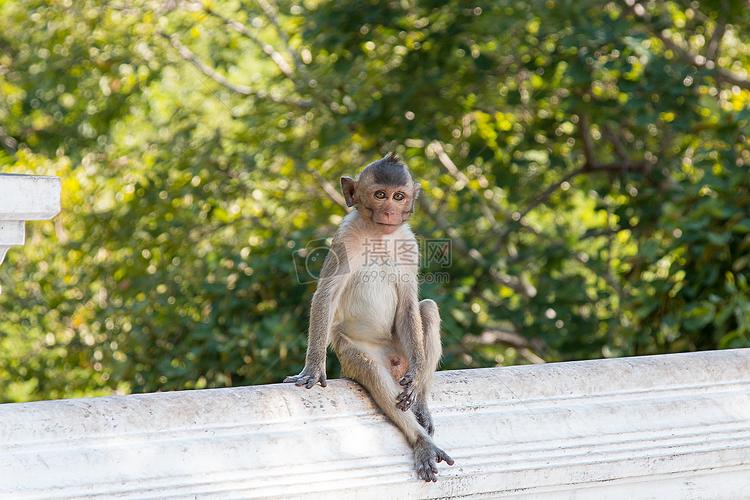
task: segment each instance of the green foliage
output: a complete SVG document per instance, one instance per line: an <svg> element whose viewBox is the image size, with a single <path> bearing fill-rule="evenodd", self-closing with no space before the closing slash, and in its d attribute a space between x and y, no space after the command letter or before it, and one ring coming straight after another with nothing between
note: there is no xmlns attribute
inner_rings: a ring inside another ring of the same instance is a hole
<svg viewBox="0 0 750 500"><path fill-rule="evenodd" d="M315 283L298 284L292 253L310 241L330 236L345 212L336 193L337 180L391 149L398 152L422 180L424 194L413 222L418 235L453 240L449 283L425 283L421 293L438 301L444 320L445 368L750 346L750 152L747 145L750 128L750 15L740 2L654 2L629 6L625 1L439 2L137 2L0 0L0 168L4 171L52 174L63 177L63 212L53 223L30 223L27 246L11 250L0 272L0 401L276 382L303 366L308 305ZM328 367L337 376L335 358Z"/></svg>

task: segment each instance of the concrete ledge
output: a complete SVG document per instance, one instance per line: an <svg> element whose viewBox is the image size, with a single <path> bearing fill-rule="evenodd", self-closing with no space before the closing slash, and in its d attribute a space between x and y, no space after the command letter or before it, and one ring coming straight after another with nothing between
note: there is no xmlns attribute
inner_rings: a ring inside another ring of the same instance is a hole
<svg viewBox="0 0 750 500"><path fill-rule="evenodd" d="M60 211L60 178L52 176L45 176L10 174L0 174L0 220L42 220L51 218Z"/></svg>
<svg viewBox="0 0 750 500"><path fill-rule="evenodd" d="M55 216L60 210L61 183L59 177L10 174L0 174L0 264L2 264L6 253L10 246L23 245L25 240L25 234L24 221L49 219Z"/></svg>
<svg viewBox="0 0 750 500"><path fill-rule="evenodd" d="M288 385L277 385L0 405L0 496L10 498L76 498L84 496L150 498L184 497L237 498L391 498L500 497L592 499L611 498L736 498L750 492L750 349L503 368L440 372L432 405L437 428L436 441L457 460L454 467L441 466L438 483L427 484L417 480L412 470L412 453L399 432L375 409L364 391L349 380L331 381L328 388L301 389Z"/></svg>

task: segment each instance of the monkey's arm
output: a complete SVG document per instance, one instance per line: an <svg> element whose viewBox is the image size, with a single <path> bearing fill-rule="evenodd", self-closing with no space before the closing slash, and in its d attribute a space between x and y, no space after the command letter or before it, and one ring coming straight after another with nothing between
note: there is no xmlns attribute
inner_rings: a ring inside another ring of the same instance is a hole
<svg viewBox="0 0 750 500"><path fill-rule="evenodd" d="M402 344L408 357L409 367L403 378L399 382L404 389L402 393L397 397L397 407L404 411L408 410L414 402L421 389L429 379L429 375L426 370L430 369L425 362L424 335L418 300L418 292L415 274L409 280L401 281L398 286L398 305L396 313L395 327L396 333Z"/></svg>
<svg viewBox="0 0 750 500"><path fill-rule="evenodd" d="M312 300L308 336L308 342L305 366L299 375L289 376L284 379L284 383L294 383L298 386L304 386L309 389L319 382L324 388L327 384L326 379L326 353L330 338L330 333L332 320L344 281L346 274L338 267L336 259L331 258L334 248L327 256L321 272L317 288Z"/></svg>

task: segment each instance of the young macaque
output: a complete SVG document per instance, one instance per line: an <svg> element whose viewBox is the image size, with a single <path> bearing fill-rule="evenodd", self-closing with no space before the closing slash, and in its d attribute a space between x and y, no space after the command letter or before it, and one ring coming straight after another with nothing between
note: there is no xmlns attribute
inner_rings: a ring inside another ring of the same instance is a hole
<svg viewBox="0 0 750 500"><path fill-rule="evenodd" d="M436 303L428 299L419 302L417 276L419 259L416 239L406 222L412 212L420 190L407 168L395 154L390 153L383 158L368 165L356 179L341 177L341 186L347 205L357 207L346 216L334 237L331 249L324 263L311 305L308 346L305 367L299 375L288 377L283 381L310 388L318 383L326 387L326 350L330 342L339 359L345 376L353 379L366 388L378 406L399 427L414 450L416 473L424 481L436 481L437 463L444 461L452 466L454 461L432 441L434 426L427 404L433 374L441 357L440 318Z"/></svg>

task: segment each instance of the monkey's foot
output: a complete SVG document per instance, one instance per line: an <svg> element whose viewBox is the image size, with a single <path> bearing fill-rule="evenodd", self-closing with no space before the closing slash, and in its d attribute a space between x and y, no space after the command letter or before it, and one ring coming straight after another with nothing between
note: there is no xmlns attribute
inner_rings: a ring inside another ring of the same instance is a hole
<svg viewBox="0 0 750 500"><path fill-rule="evenodd" d="M412 371L408 371L401 379L398 383L403 387L403 391L397 396L397 401L396 406L403 411L407 411L416 401L416 393L414 381L414 374Z"/></svg>
<svg viewBox="0 0 750 500"><path fill-rule="evenodd" d="M416 400L416 396L415 391L411 388L407 388L397 397L397 401L396 405L400 410L405 411L409 410L409 409Z"/></svg>
<svg viewBox="0 0 750 500"><path fill-rule="evenodd" d="M438 447L428 438L424 437L419 437L414 446L415 466L416 472L419 478L427 482L437 482L437 463L444 461L449 465L454 465L454 460Z"/></svg>
<svg viewBox="0 0 750 500"><path fill-rule="evenodd" d="M428 433L431 437L434 433L434 426L431 415L426 405L419 401L412 409L419 423Z"/></svg>
<svg viewBox="0 0 750 500"><path fill-rule="evenodd" d="M293 383L297 386L305 386L308 390L319 382L322 387L326 387L327 385L325 370L308 370L307 366L300 374L286 377L283 382L286 383Z"/></svg>

